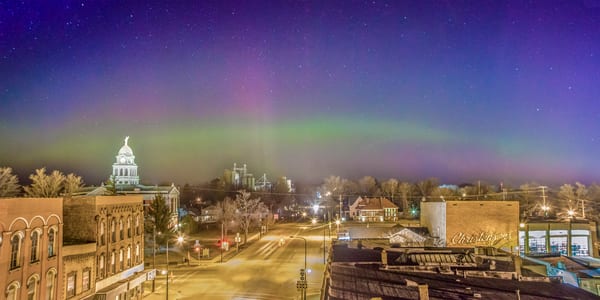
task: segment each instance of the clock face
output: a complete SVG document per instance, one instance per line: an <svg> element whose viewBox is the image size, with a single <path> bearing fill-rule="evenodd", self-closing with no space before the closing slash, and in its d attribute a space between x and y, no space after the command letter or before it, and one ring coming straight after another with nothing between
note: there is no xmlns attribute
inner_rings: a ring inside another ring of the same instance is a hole
<svg viewBox="0 0 600 300"><path fill-rule="evenodd" d="M120 163L125 163L126 159L125 161L125 158L121 157L123 158L120 158Z"/></svg>

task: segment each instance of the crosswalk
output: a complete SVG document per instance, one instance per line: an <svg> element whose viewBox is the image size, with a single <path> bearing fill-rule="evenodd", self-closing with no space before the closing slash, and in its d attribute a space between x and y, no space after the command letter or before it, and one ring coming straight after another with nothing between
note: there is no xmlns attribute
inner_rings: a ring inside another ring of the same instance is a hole
<svg viewBox="0 0 600 300"><path fill-rule="evenodd" d="M270 256L284 245L280 240L270 240L254 252L254 257L260 257L263 259L268 259Z"/></svg>

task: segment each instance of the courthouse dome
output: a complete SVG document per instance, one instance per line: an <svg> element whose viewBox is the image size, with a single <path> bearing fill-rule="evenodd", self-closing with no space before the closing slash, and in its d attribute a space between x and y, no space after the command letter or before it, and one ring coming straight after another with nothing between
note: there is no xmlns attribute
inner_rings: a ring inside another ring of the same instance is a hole
<svg viewBox="0 0 600 300"><path fill-rule="evenodd" d="M130 137L126 137L125 139L125 143L124 144L120 149L118 153L118 155L123 156L133 156L133 152L131 148L128 145L128 138Z"/></svg>

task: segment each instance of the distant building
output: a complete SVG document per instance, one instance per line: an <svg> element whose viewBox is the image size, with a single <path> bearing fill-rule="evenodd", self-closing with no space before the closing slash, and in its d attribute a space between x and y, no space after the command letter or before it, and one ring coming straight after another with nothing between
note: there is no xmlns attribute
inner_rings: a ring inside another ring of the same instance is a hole
<svg viewBox="0 0 600 300"><path fill-rule="evenodd" d="M78 248L73 247L66 259L65 267L66 293L72 297L93 289L94 299L141 299L143 291L142 283L146 280L148 275L144 268L144 256L143 251L144 245L143 202L141 194L136 196L82 196L64 199L64 207L65 223L64 238L74 245L79 244ZM89 292L84 295L93 293Z"/></svg>
<svg viewBox="0 0 600 300"><path fill-rule="evenodd" d="M519 210L519 201L485 201L431 201L421 202L420 224L427 228L431 236L438 239L437 245L449 247L473 247L477 246L501 248L509 252L516 252L518 248Z"/></svg>
<svg viewBox="0 0 600 300"><path fill-rule="evenodd" d="M116 192L120 195L138 195L142 196L145 205L149 205L158 194L162 195L170 209L172 216L171 226L178 224L178 213L180 205L180 191L173 183L169 186L145 185L140 184L138 168L135 162L135 156L132 149L128 144L129 137L126 137L123 145L118 152L115 162L112 167L113 171L109 179L114 181ZM77 195L99 196L111 193L103 183L100 187L85 187L78 191Z"/></svg>
<svg viewBox="0 0 600 300"><path fill-rule="evenodd" d="M116 157L116 161L113 165L113 169L112 176L114 182L118 185L135 185L139 184L139 179L137 167L135 163L135 157L132 150L128 145L129 136L127 136L124 141L124 145L120 149Z"/></svg>
<svg viewBox="0 0 600 300"><path fill-rule="evenodd" d="M556 255L573 256L593 256L598 257L597 249L592 246L596 243L596 223L588 220L575 220L568 221L539 219L537 220L530 220L520 224L519 233L520 254L531 256Z"/></svg>
<svg viewBox="0 0 600 300"><path fill-rule="evenodd" d="M362 222L375 222L396 221L398 218L398 207L388 199L383 197L358 197L349 207L350 217L355 220Z"/></svg>
<svg viewBox="0 0 600 300"><path fill-rule="evenodd" d="M62 269L63 255L63 198L1 198L0 203L0 271L0 298L9 300L26 299L48 299L57 300L66 298L63 292L63 274Z"/></svg>

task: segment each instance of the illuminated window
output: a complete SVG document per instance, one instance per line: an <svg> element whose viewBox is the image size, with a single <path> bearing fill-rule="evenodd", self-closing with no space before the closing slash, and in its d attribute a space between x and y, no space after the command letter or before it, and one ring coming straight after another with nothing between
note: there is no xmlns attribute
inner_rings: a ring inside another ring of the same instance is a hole
<svg viewBox="0 0 600 300"><path fill-rule="evenodd" d="M140 235L140 226L139 215L136 215L135 224L136 235Z"/></svg>
<svg viewBox="0 0 600 300"><path fill-rule="evenodd" d="M132 237L131 220L131 217L129 216L127 219L127 237L130 238Z"/></svg>
<svg viewBox="0 0 600 300"><path fill-rule="evenodd" d="M131 246L128 246L127 251L127 266L130 267L131 267Z"/></svg>
<svg viewBox="0 0 600 300"><path fill-rule="evenodd" d="M112 274L116 273L116 256L115 251L112 251L111 254L111 270Z"/></svg>
<svg viewBox="0 0 600 300"><path fill-rule="evenodd" d="M105 246L106 242L105 222L103 220L100 224L100 244Z"/></svg>
<svg viewBox="0 0 600 300"><path fill-rule="evenodd" d="M139 263L140 261L140 247L139 243L140 242L136 243L135 252L136 259L136 263Z"/></svg>
<svg viewBox="0 0 600 300"><path fill-rule="evenodd" d="M98 278L102 278L104 277L105 265L105 255L103 254L102 253L98 259L98 272L97 276Z"/></svg>
<svg viewBox="0 0 600 300"><path fill-rule="evenodd" d="M119 266L120 270L124 270L124 251L122 247L119 251Z"/></svg>
<svg viewBox="0 0 600 300"><path fill-rule="evenodd" d="M111 224L111 242L116 242L116 223L114 219L112 219Z"/></svg>
<svg viewBox="0 0 600 300"><path fill-rule="evenodd" d="M77 273L75 272L70 272L67 276L67 281L66 294L67 299L76 295L76 281Z"/></svg>
<svg viewBox="0 0 600 300"><path fill-rule="evenodd" d="M39 260L39 233L36 229L36 231L33 231L31 235L31 255L30 260L31 262L35 262Z"/></svg>
<svg viewBox="0 0 600 300"><path fill-rule="evenodd" d="M124 238L124 226L122 217L119 221L119 232L120 240L123 240Z"/></svg>
<svg viewBox="0 0 600 300"><path fill-rule="evenodd" d="M82 273L82 291L86 291L90 289L90 274L91 272L89 268L86 268Z"/></svg>

